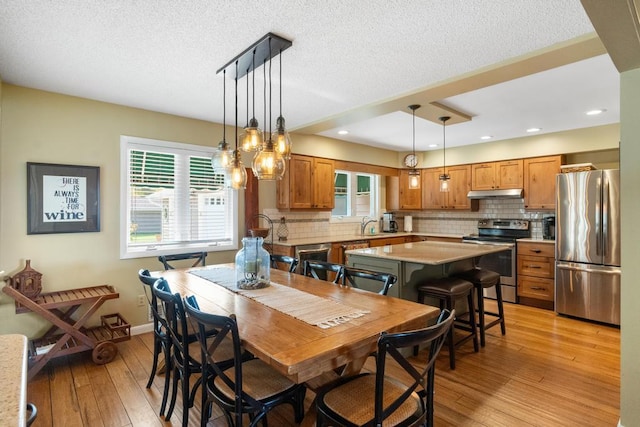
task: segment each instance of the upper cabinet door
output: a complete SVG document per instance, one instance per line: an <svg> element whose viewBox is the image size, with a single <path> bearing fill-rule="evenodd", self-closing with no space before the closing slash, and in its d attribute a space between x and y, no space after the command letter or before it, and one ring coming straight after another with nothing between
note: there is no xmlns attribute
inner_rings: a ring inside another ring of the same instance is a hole
<svg viewBox="0 0 640 427"><path fill-rule="evenodd" d="M321 158L314 158L313 180L313 200L312 207L320 209L333 209L335 204L334 191L334 179L335 165L333 160Z"/></svg>
<svg viewBox="0 0 640 427"><path fill-rule="evenodd" d="M524 159L524 203L526 209L555 209L555 197L556 175L561 172L562 156L547 156L543 157Z"/></svg>
<svg viewBox="0 0 640 427"><path fill-rule="evenodd" d="M513 160L497 162L495 170L496 170L496 188L501 189L516 189L523 188L523 162L522 158L517 160Z"/></svg>
<svg viewBox="0 0 640 427"><path fill-rule="evenodd" d="M421 195L423 183L421 179L419 179L420 187L415 189L409 188L409 170L405 169L399 170L399 186L400 190L399 195L399 201L400 209L409 210L417 210L422 209L422 204ZM419 170L421 177L424 170Z"/></svg>
<svg viewBox="0 0 640 427"><path fill-rule="evenodd" d="M444 172L442 168L430 168L422 170L422 184L423 188L422 193L422 205L423 209L446 209L446 194L439 191L439 176Z"/></svg>
<svg viewBox="0 0 640 427"><path fill-rule="evenodd" d="M496 164L494 163L480 163L471 165L472 181L472 190L490 190L495 188L496 182L495 184Z"/></svg>
<svg viewBox="0 0 640 427"><path fill-rule="evenodd" d="M446 202L447 209L471 209L471 201L467 196L469 191L471 190L471 165L460 165L452 167L448 167L447 172L450 177L450 189L446 196L447 204Z"/></svg>

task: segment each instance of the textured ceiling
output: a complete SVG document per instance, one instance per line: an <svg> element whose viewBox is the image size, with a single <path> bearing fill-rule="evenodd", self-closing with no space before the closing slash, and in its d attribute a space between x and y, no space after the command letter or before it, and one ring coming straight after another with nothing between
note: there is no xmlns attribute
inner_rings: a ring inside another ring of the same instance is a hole
<svg viewBox="0 0 640 427"><path fill-rule="evenodd" d="M222 123L222 77L215 71L269 31L292 40L294 45L283 53L283 112L290 129L304 129L319 123L338 123L341 116L416 92L441 82L594 32L579 0L458 0L440 1L412 0L294 1L270 0L251 1L65 0L0 0L0 77L6 83ZM528 82L512 81L509 86L498 85L437 101L473 116L471 122L451 126L451 145L476 143L479 134L493 134L495 140L523 136L515 126L529 126L526 116L544 121L545 96L562 94L585 102L584 110L597 107L608 109L608 116L599 123L617 122L617 74L607 56L582 62L583 68L557 72L563 80L546 80L543 72ZM354 130L344 139L399 150L410 150L410 116L405 111L362 121L347 120ZM598 89L604 99L586 99L576 84L593 77L604 80ZM510 96L527 97L538 94L535 104L513 108ZM273 62L274 120L278 109L278 61ZM419 130L430 135L441 135L437 125L419 118ZM233 116L232 82L227 78L227 119ZM536 124L546 131L582 126L568 123ZM262 126L264 119L261 95L256 106L256 115ZM262 68L255 74L257 92L263 89ZM239 81L239 98L246 99L246 81ZM338 129L326 124L321 133L333 136ZM240 126L245 122L246 106L240 101ZM562 105L562 112L574 106ZM522 120L515 124L515 112Z"/></svg>

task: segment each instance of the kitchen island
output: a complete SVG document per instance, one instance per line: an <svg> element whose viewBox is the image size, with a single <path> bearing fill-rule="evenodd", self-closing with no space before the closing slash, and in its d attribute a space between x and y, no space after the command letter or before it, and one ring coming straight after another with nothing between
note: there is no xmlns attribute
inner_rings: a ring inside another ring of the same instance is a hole
<svg viewBox="0 0 640 427"><path fill-rule="evenodd" d="M417 300L417 286L426 280L448 276L473 268L481 256L510 249L503 246L425 241L369 248L346 250L347 264L353 267L391 273L398 277L398 282L389 290L389 295L413 301ZM358 284L362 287L367 288L367 283Z"/></svg>

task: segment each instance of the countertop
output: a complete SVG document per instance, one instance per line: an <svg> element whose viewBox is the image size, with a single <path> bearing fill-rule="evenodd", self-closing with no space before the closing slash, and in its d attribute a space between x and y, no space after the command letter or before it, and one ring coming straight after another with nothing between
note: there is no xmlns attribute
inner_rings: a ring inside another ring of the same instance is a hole
<svg viewBox="0 0 640 427"><path fill-rule="evenodd" d="M345 252L348 255L357 255L399 261L430 265L440 265L477 257L490 253L494 253L506 250L510 250L504 246L490 245L474 245L462 243L436 242L420 242L408 243L378 247L349 250Z"/></svg>
<svg viewBox="0 0 640 427"><path fill-rule="evenodd" d="M26 336L17 334L9 334L7 335L0 335L0 382L1 386L0 409L0 425L5 426L22 426L26 425L26 406L27 384L27 349L28 341Z"/></svg>
<svg viewBox="0 0 640 427"><path fill-rule="evenodd" d="M304 245L310 245L326 243L336 243L389 238L411 236L436 237L447 238L462 239L462 234L456 234L435 233L421 232L402 232L390 233L381 232L374 234L365 233L364 235L355 234L351 236L340 235L336 236L329 235L327 236L290 239L284 241L274 240L272 244L277 245L293 247Z"/></svg>
<svg viewBox="0 0 640 427"><path fill-rule="evenodd" d="M555 244L555 240L549 240L537 238L522 238L517 240L517 242L537 243L546 244Z"/></svg>

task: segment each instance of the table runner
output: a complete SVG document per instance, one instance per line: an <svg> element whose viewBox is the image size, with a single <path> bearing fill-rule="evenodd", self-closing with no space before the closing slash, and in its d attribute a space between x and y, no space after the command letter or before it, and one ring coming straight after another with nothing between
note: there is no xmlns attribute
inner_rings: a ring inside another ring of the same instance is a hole
<svg viewBox="0 0 640 427"><path fill-rule="evenodd" d="M235 270L227 267L208 267L204 269L190 271L189 273L224 287L229 290L252 299L264 305L312 325L325 329L338 325L363 316L370 311L358 309L296 289L273 282L269 287L253 290L244 290L236 288L235 277Z"/></svg>

